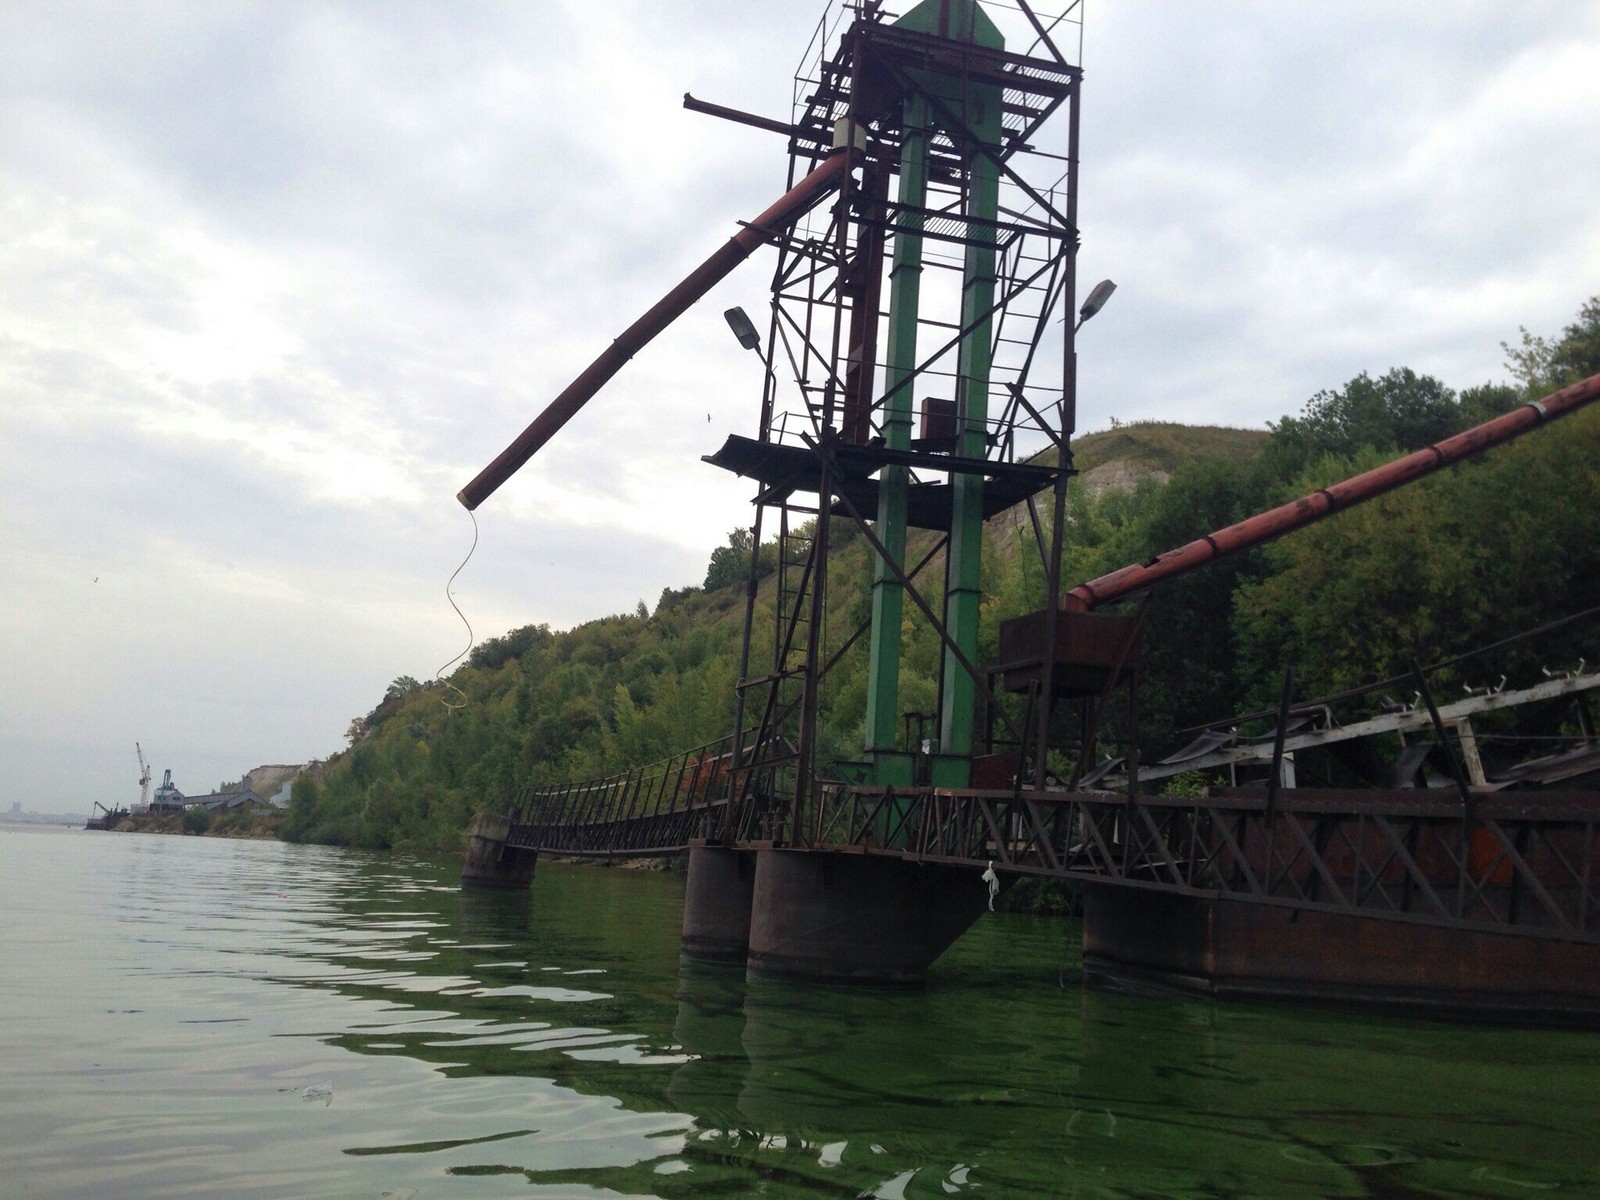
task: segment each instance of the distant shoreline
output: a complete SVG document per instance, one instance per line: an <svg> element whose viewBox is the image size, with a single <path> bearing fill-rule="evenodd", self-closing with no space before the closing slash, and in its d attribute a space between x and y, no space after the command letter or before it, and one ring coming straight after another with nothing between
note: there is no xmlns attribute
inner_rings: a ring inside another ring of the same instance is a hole
<svg viewBox="0 0 1600 1200"><path fill-rule="evenodd" d="M119 823L110 833L145 833L166 835L214 837L253 840L281 840L281 829L287 814L287 809L262 809L256 805L217 813L196 809L178 813L150 812L132 814ZM203 824L193 814L202 814L206 819Z"/></svg>
<svg viewBox="0 0 1600 1200"><path fill-rule="evenodd" d="M82 828L88 819L87 814L67 813L20 813L0 812L0 825L23 828L32 827L59 827Z"/></svg>

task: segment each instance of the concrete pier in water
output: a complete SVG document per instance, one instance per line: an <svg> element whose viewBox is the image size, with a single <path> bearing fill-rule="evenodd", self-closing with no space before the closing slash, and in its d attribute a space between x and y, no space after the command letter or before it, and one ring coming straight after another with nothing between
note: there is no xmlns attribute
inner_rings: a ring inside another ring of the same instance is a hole
<svg viewBox="0 0 1600 1200"><path fill-rule="evenodd" d="M694 844L690 849L682 925L681 952L692 958L718 962L744 962L748 953L757 852Z"/></svg>
<svg viewBox="0 0 1600 1200"><path fill-rule="evenodd" d="M469 829L467 849L464 858L461 879L462 886L509 889L526 889L531 883L537 859L537 851L509 844L511 821L505 814L478 812Z"/></svg>
<svg viewBox="0 0 1600 1200"><path fill-rule="evenodd" d="M756 974L819 981L911 986L924 984L929 966L986 910L988 891L979 874L970 869L840 852L771 849L757 852L747 965Z"/></svg>

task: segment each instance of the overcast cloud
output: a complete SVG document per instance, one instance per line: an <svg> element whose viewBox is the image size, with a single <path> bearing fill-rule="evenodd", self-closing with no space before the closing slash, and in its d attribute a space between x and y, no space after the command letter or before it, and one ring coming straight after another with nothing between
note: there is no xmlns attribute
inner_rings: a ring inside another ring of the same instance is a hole
<svg viewBox="0 0 1600 1200"><path fill-rule="evenodd" d="M0 643L0 805L76 810L137 797L134 741L187 792L202 792L256 764L327 756L396 675L428 678L467 643L443 590L473 535L454 494L630 320L781 190L787 161L778 137L683 111L682 92L786 118L793 75L823 7L817 3L130 3L0 0ZM1407 364L1457 387L1505 377L1499 345L1521 326L1554 334L1600 286L1600 6L1576 3L1155 3L1090 0L1086 24L1080 279L1116 278L1118 295L1081 337L1081 429L1142 417L1260 427L1358 373ZM710 550L748 516L748 486L698 462L730 431L753 432L759 373L721 327L722 307L763 305L770 260L758 255L645 352L479 514L483 537L455 592L481 638L536 621L565 627L700 580Z"/></svg>

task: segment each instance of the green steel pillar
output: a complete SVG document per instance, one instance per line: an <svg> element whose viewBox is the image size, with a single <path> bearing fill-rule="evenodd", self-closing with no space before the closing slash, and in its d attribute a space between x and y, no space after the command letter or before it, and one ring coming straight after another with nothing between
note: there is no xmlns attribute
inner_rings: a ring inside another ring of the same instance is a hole
<svg viewBox="0 0 1600 1200"><path fill-rule="evenodd" d="M886 562L875 564L868 682L866 747L875 783L901 785L911 782L912 756L897 748L903 590ZM922 209L927 201L929 144L939 108L952 113L985 144L998 146L1001 139L1001 94L999 88L939 73L915 71L912 78L937 100L937 105L918 92L908 93L904 106L898 202L907 208ZM923 245L919 215L901 212L891 267L887 348L884 358L889 393L882 416L885 445L893 450L909 447L915 404L911 377L916 367ZM962 323L978 322L958 350L959 454L983 456L990 357L990 321L977 319L994 303L995 254L992 244L968 247L963 274ZM976 661L982 531L982 479L962 477L956 483L946 615L952 638L970 661ZM973 0L924 0L895 25L1001 50L1004 38ZM905 566L908 472L892 465L881 472L877 535L896 565ZM973 687L963 668L947 665L940 751L961 756L971 755ZM970 155L967 215L992 220L997 214L998 173L993 161L979 153ZM968 781L966 758L937 766L944 786L962 786ZM959 129L951 131L959 145L968 140Z"/></svg>
<svg viewBox="0 0 1600 1200"><path fill-rule="evenodd" d="M873 783L903 786L912 782L912 757L896 747L899 716L898 690L904 604L903 588L888 563L879 558L874 564L867 700L866 754L873 764ZM891 393L882 416L885 445L892 449L909 449L914 409L914 384L908 382L916 366L918 315L922 269L921 217L905 216L896 234L891 268L888 331L885 359L887 388ZM897 202L918 210L926 204L929 107L921 96L910 96L906 101ZM903 569L906 545L908 469L890 465L881 472L876 533L890 556Z"/></svg>
<svg viewBox="0 0 1600 1200"><path fill-rule="evenodd" d="M988 314L993 306L996 283L996 255L990 226L981 222L968 228L969 241L964 258L961 327L971 329L959 345L957 380L958 456L981 459L986 455L988 392L992 353L992 322ZM978 661L983 525L983 479L980 475L959 474L952 477L953 500L946 588L946 625L952 641L972 664ZM946 648L940 718L940 756L934 764L933 783L947 787L967 787L973 743L976 684L956 655ZM996 219L998 206L998 167L992 158L975 153L969 161L966 214L984 223ZM988 146L998 146L1001 138L1001 98L998 88L973 88L968 92L967 117L968 127Z"/></svg>

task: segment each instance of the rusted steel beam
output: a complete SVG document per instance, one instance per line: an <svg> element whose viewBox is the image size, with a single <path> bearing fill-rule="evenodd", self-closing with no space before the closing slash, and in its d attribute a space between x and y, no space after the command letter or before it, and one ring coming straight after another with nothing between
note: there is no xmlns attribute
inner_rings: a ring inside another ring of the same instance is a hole
<svg viewBox="0 0 1600 1200"><path fill-rule="evenodd" d="M624 331L524 429L511 444L458 493L458 499L468 510L475 510L553 436L638 352L770 237L792 225L841 182L851 161L847 149L835 152L771 206L744 227Z"/></svg>
<svg viewBox="0 0 1600 1200"><path fill-rule="evenodd" d="M1528 402L1499 417L1389 463L1203 537L1143 564L1133 564L1079 585L1063 597L1062 607L1084 612L1128 597L1230 554L1258 546L1349 507L1409 483L1571 413L1600 398L1600 375L1595 375L1541 399Z"/></svg>
<svg viewBox="0 0 1600 1200"><path fill-rule="evenodd" d="M683 98L683 107L687 110L724 119L792 137L799 131L793 124L698 99L685 91Z"/></svg>
<svg viewBox="0 0 1600 1200"><path fill-rule="evenodd" d="M1371 804L1354 793L1318 789L1303 797L1288 792L1272 814L1260 789L1240 790L1199 800L1129 805L1108 792L1029 797L1020 806L1006 793L972 791L908 792L900 796L927 832L914 850L879 844L857 844L858 853L978 866L989 859L1003 871L1198 896L1221 896L1294 908L1570 941L1600 942L1590 927L1594 888L1589 861L1596 803L1593 794L1567 794L1530 805L1497 798L1486 801L1504 810L1490 825L1500 856L1492 861L1464 834L1454 805L1394 803L1394 792ZM1073 814L1064 831L1042 839L1038 813L1046 803ZM845 807L865 799L847 789L830 802ZM1519 908L1513 899L1519 890L1531 901Z"/></svg>

